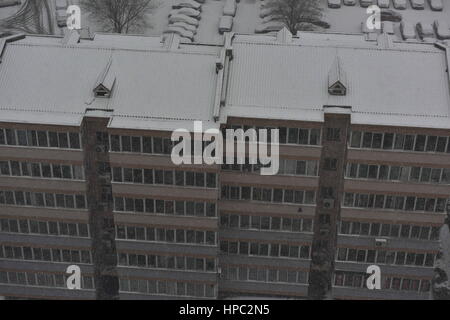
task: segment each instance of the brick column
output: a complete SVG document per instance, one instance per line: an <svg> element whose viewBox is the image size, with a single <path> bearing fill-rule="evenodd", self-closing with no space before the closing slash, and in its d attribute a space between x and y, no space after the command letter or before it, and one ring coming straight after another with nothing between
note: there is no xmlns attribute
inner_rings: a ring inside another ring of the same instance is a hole
<svg viewBox="0 0 450 320"><path fill-rule="evenodd" d="M311 255L312 259L310 269L308 295L310 299L326 299L331 298L332 280L334 269L334 264L337 241L337 226L340 219L340 210L343 193L345 167L347 155L347 143L350 130L350 125L351 119L350 112L351 108L324 107L325 112L322 139L322 150L319 171L319 189L317 194L316 207L316 212L314 222L314 235Z"/></svg>
<svg viewBox="0 0 450 320"><path fill-rule="evenodd" d="M87 196L89 215L89 220L92 243L92 251L94 267L94 279L96 291L96 298L100 300L119 299L119 283L117 273L117 257L115 239L115 228L113 212L112 190L109 155L108 150L109 140L106 128L109 121L109 117L108 112L92 110L88 110L82 122L81 131L83 146L85 174L87 186Z"/></svg>

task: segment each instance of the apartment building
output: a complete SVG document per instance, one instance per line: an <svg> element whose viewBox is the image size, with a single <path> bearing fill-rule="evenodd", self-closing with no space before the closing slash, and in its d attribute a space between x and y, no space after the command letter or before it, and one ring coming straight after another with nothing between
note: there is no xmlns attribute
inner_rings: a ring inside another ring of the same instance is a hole
<svg viewBox="0 0 450 320"><path fill-rule="evenodd" d="M439 229L444 221L450 185L450 96L447 49L444 45L394 42L386 34L370 41L359 35L300 33L294 38L286 29L276 35L254 36L226 34L223 45L180 44L176 36L161 38L97 34L93 39L80 39L75 33L64 37L16 36L0 40L0 295L13 298L90 299L208 299L246 297L365 299L429 299L434 262L439 246ZM261 164L176 165L171 161L172 131L182 128L192 132L195 121L202 121L204 129L280 129L280 170L276 176L261 176ZM82 270L82 290L66 290L66 267L76 264ZM376 264L382 269L382 290L368 290L365 285L367 267Z"/></svg>

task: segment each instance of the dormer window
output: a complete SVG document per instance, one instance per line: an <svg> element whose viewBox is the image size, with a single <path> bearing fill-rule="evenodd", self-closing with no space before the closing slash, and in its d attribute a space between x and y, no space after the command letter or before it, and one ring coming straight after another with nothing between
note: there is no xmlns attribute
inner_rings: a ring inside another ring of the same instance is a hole
<svg viewBox="0 0 450 320"><path fill-rule="evenodd" d="M110 98L112 93L113 88L115 84L116 79L114 70L113 65L112 58L110 58L105 67L100 74L93 90L95 97L104 98Z"/></svg>
<svg viewBox="0 0 450 320"><path fill-rule="evenodd" d="M96 89L95 87L94 92L95 97L102 97L109 98L111 93L111 91L106 88L102 85L98 85Z"/></svg>
<svg viewBox="0 0 450 320"><path fill-rule="evenodd" d="M341 96L345 96L347 92L347 83L346 76L341 64L339 57L336 58L329 72L328 79L328 91L330 95Z"/></svg>
<svg viewBox="0 0 450 320"><path fill-rule="evenodd" d="M336 82L335 84L330 87L329 87L328 91L330 95L346 96L346 87L342 84L340 82Z"/></svg>

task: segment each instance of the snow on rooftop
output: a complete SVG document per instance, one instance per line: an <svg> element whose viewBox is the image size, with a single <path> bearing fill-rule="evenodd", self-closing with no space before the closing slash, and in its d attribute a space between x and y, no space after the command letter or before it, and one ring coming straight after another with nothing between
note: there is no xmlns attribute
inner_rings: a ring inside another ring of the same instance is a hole
<svg viewBox="0 0 450 320"><path fill-rule="evenodd" d="M226 116L232 116L323 121L323 105L352 106L352 123L409 126L450 128L449 108L450 101L445 52L430 45L396 44L389 48L351 36L351 41L337 41L330 35L324 36L306 33L303 41L303 33L299 33L299 38L290 44L276 44L274 36L271 42L268 36L260 38L253 36L236 36L233 46L234 58L231 68L226 111ZM345 67L348 86L346 96L333 96L328 93L328 77L329 71L337 56Z"/></svg>
<svg viewBox="0 0 450 320"><path fill-rule="evenodd" d="M233 51L225 106L221 111L222 122L228 117L240 117L314 121L323 121L323 105L352 106L352 122L358 124L450 128L449 109L450 104L449 83L445 51L430 44L407 43L367 41L360 35L340 35L312 33L300 33L289 42L279 43L276 36L235 35L232 45ZM74 45L63 45L60 38L35 36L7 44L0 65L0 121L27 122L57 123L79 125L80 118L87 108L114 109L111 127L165 130L188 126L195 120L207 122L206 126L219 126L213 120L217 84L216 63L222 47L214 45L182 45L174 49L167 49L161 43L160 37L98 35L92 40L84 40ZM337 57L345 70L347 92L345 96L333 96L328 93L328 76ZM111 76L115 81L110 98L94 98L93 89L110 59L114 67Z"/></svg>
<svg viewBox="0 0 450 320"><path fill-rule="evenodd" d="M214 102L216 77L215 64L218 54L218 49L214 47L207 48L202 47L196 53L195 46L185 46L175 50L167 51L162 46L138 50L135 43L131 43L130 49L125 49L127 42L119 40L113 42L109 49L103 43L98 47L96 41L88 41L70 46L65 46L51 38L45 38L44 43L39 43L36 36L29 39L8 44L4 52L0 66L0 121L13 120L13 115L18 115L17 122L32 122L33 112L45 112L52 117L54 112L70 114L83 114L87 108L93 108L99 105L105 108L114 109L114 116L143 118L156 121L163 120L180 121L193 120L212 121L212 107ZM94 98L93 89L110 58L114 65L115 84L110 98ZM31 113L10 113L3 113L7 110L23 110ZM73 121L78 121L77 117L72 117ZM141 37L143 42L148 41Z"/></svg>

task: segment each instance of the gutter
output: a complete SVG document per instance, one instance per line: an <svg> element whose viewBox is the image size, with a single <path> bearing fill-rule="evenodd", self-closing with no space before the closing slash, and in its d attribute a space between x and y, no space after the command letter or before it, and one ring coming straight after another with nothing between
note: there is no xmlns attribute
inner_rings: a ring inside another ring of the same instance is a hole
<svg viewBox="0 0 450 320"><path fill-rule="evenodd" d="M445 58L446 65L446 69L445 71L447 75L447 79L449 92L450 94L450 76L449 72L450 58L449 47L443 43L441 42L435 42L434 45L437 48L445 51L445 55L446 59Z"/></svg>
<svg viewBox="0 0 450 320"><path fill-rule="evenodd" d="M0 64L2 61L2 59L1 59L6 48L6 44L9 43L20 40L24 39L27 36L24 34L19 34L15 35L12 35L7 37L1 38L0 39Z"/></svg>
<svg viewBox="0 0 450 320"><path fill-rule="evenodd" d="M234 37L235 33L225 33L225 43L216 62L216 72L218 75L214 105L213 116L215 122L219 121L220 115L220 109L225 106L228 89L229 75L230 69L230 65L233 58L233 54L232 41Z"/></svg>

